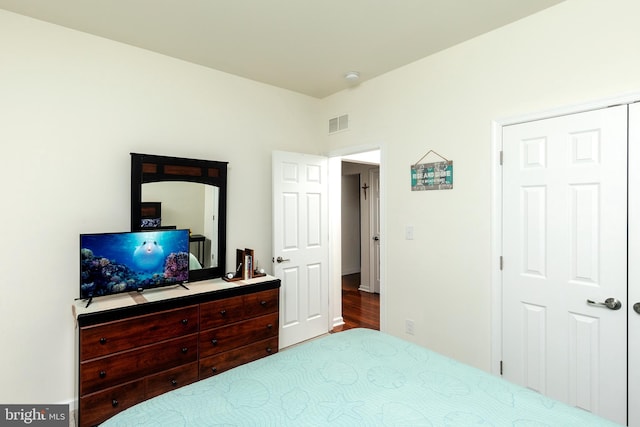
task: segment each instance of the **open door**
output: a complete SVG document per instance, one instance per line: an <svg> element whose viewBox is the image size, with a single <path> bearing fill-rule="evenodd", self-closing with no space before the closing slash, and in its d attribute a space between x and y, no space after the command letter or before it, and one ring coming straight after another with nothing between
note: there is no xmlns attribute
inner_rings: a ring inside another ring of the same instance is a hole
<svg viewBox="0 0 640 427"><path fill-rule="evenodd" d="M327 158L305 154L284 152L274 152L272 173L273 181L273 239L274 273L282 282L280 293L280 349L328 332L329 279L328 260L329 256L328 233L328 191Z"/></svg>

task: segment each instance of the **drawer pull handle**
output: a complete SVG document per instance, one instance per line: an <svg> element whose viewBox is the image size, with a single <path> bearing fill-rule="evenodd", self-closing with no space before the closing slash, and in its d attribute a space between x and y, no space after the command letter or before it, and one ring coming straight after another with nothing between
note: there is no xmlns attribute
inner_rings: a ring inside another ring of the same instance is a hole
<svg viewBox="0 0 640 427"><path fill-rule="evenodd" d="M227 312L226 313L226 309L225 311L224 309L220 311L220 314L223 316L225 316Z"/></svg>
<svg viewBox="0 0 640 427"><path fill-rule="evenodd" d="M112 402L112 407L116 408L117 407L119 403L117 399L113 399Z"/></svg>
<svg viewBox="0 0 640 427"><path fill-rule="evenodd" d="M177 386L177 380L173 379L171 381L172 386L175 386L173 387Z"/></svg>
<svg viewBox="0 0 640 427"><path fill-rule="evenodd" d="M263 300L259 303L263 306L263 307L267 305L267 302Z"/></svg>
<svg viewBox="0 0 640 427"><path fill-rule="evenodd" d="M270 354L272 353L272 350L269 346L266 350L266 352Z"/></svg>
<svg viewBox="0 0 640 427"><path fill-rule="evenodd" d="M183 354L184 353L186 354L188 350L188 349L187 347L183 347L181 350Z"/></svg>
<svg viewBox="0 0 640 427"><path fill-rule="evenodd" d="M186 319L182 319L182 321L181 321L183 325L187 325L188 323L188 319L184 318Z"/></svg>
<svg viewBox="0 0 640 427"><path fill-rule="evenodd" d="M216 367L212 367L211 370L214 375L217 371L217 368Z"/></svg>
<svg viewBox="0 0 640 427"><path fill-rule="evenodd" d="M273 325L272 324L268 324L267 327L268 329L272 329L273 327Z"/></svg>
<svg viewBox="0 0 640 427"><path fill-rule="evenodd" d="M105 378L106 376L106 371L103 370L99 372L99 377L101 378Z"/></svg>
<svg viewBox="0 0 640 427"><path fill-rule="evenodd" d="M215 346L217 345L218 341L217 339L212 339L211 342L211 344Z"/></svg>
<svg viewBox="0 0 640 427"><path fill-rule="evenodd" d="M102 345L106 344L107 340L105 337L101 337L99 341L100 344Z"/></svg>

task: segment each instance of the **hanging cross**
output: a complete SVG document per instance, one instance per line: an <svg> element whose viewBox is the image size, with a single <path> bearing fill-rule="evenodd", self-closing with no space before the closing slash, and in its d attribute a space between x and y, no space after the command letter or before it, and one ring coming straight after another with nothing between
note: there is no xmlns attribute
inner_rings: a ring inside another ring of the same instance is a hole
<svg viewBox="0 0 640 427"><path fill-rule="evenodd" d="M364 192L364 197L366 201L367 195L367 189L370 188L367 184L366 182L363 187L362 185L362 188Z"/></svg>

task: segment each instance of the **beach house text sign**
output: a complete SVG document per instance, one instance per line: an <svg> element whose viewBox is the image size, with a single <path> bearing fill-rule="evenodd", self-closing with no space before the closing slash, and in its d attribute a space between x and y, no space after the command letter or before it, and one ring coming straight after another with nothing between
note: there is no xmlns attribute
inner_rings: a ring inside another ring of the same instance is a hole
<svg viewBox="0 0 640 427"><path fill-rule="evenodd" d="M444 161L440 162L417 164L411 166L411 183L412 191L453 189L453 161Z"/></svg>

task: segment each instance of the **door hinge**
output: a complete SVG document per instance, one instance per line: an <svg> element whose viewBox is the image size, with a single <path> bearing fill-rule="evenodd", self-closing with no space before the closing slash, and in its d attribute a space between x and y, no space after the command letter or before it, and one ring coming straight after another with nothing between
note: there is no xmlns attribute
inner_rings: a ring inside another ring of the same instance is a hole
<svg viewBox="0 0 640 427"><path fill-rule="evenodd" d="M503 269L503 256L500 256L499 261L499 267L502 272Z"/></svg>
<svg viewBox="0 0 640 427"><path fill-rule="evenodd" d="M500 165L503 165L503 151L501 150L499 155Z"/></svg>
<svg viewBox="0 0 640 427"><path fill-rule="evenodd" d="M500 364L500 374L502 377L503 373L503 362L501 359Z"/></svg>

